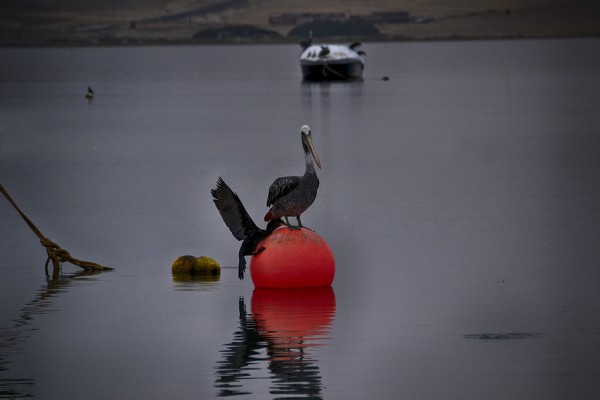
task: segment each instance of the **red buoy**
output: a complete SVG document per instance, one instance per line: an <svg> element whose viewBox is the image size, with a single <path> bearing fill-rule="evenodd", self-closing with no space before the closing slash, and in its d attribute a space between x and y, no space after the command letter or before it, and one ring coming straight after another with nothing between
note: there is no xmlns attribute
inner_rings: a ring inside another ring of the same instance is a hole
<svg viewBox="0 0 600 400"><path fill-rule="evenodd" d="M259 288L291 288L324 287L331 286L335 273L335 261L331 249L323 238L311 230L304 228L291 230L287 227L282 227L277 229L258 244L257 250L264 246L265 250L251 257L250 264L250 275L255 286Z"/></svg>

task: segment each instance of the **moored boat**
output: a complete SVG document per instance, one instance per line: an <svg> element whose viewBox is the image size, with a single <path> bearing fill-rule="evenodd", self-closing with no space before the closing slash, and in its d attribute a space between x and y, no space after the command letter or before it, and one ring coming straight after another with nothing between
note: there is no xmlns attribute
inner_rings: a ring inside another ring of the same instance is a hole
<svg viewBox="0 0 600 400"><path fill-rule="evenodd" d="M352 80L358 80L362 79L364 67L364 52L358 49L360 43L356 42L348 46L337 44L313 44L309 41L301 43L303 50L300 56L300 66L304 80L313 81Z"/></svg>

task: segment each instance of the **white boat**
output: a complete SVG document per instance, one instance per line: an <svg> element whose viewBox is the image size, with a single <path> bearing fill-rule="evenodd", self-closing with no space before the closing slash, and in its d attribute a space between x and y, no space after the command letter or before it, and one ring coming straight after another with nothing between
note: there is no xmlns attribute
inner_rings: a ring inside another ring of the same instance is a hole
<svg viewBox="0 0 600 400"><path fill-rule="evenodd" d="M310 40L302 43L303 50L300 56L300 64L303 77L304 80L313 81L348 80L358 80L362 79L364 67L364 52L357 49L362 45L358 42L353 43L349 46L336 44L312 44Z"/></svg>

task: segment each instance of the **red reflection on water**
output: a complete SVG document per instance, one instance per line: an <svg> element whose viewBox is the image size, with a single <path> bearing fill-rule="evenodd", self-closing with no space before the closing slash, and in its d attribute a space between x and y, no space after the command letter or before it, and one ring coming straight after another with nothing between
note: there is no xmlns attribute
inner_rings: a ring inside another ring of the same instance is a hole
<svg viewBox="0 0 600 400"><path fill-rule="evenodd" d="M321 344L330 337L329 333L335 316L336 306L335 296L332 287L318 288L290 289L254 289L251 301L251 314L247 313L244 299L240 297L239 304L240 325L233 336L233 340L222 349L223 359L217 363L215 386L218 390L217 397L226 397L252 393L244 382L248 380L265 379L270 380L269 393L275 395L317 398L321 398L322 382L318 359L310 348ZM269 375L265 377L256 374L262 370L261 365L268 369Z"/></svg>
<svg viewBox="0 0 600 400"><path fill-rule="evenodd" d="M277 350L274 355L279 359L296 356L299 349L318 345L319 340L326 339L334 319L336 306L335 295L332 287L322 288L288 289L255 289L252 296L251 305L251 311L252 317L260 334L269 341L270 347ZM289 355L280 350L288 349Z"/></svg>

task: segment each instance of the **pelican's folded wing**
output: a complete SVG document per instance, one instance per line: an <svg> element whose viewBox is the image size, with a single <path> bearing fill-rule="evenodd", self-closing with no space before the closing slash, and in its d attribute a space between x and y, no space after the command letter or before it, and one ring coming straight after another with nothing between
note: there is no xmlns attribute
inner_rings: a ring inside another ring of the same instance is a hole
<svg viewBox="0 0 600 400"><path fill-rule="evenodd" d="M278 178L270 185L267 201L267 208L274 204L275 201L284 196L297 187L300 181L300 176L290 176Z"/></svg>

